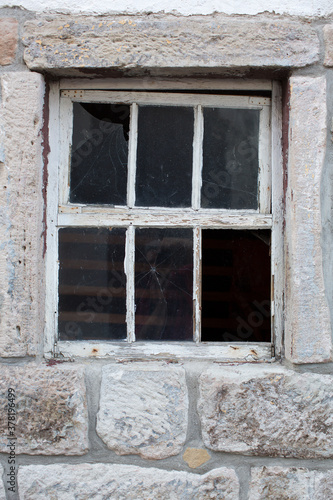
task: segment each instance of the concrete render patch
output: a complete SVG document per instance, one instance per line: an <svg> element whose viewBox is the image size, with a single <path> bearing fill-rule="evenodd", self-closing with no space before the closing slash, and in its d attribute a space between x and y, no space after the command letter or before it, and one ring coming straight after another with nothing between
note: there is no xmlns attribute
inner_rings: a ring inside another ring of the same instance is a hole
<svg viewBox="0 0 333 500"><path fill-rule="evenodd" d="M139 454L142 458L155 459L162 459L180 453L185 442L186 438L188 415L188 399L185 372L182 367L165 366L146 364L136 364L127 367L115 368L111 366L104 366L102 373L100 403L96 429L98 434L108 447L120 455L129 454Z"/></svg>
<svg viewBox="0 0 333 500"><path fill-rule="evenodd" d="M300 374L277 366L253 366L245 365L229 367L212 367L200 376L200 397L198 403L198 410L201 422L203 440L206 447L218 451L262 456L304 458L325 458L333 456L333 376L305 373Z"/></svg>
<svg viewBox="0 0 333 500"><path fill-rule="evenodd" d="M8 454L8 421L7 410L8 388L15 389L15 422L16 454L26 453L32 455L82 455L88 451L88 421L83 368L72 366L51 366L30 364L22 367L1 366L0 395L1 400L0 419L0 451Z"/></svg>
<svg viewBox="0 0 333 500"><path fill-rule="evenodd" d="M288 184L286 198L286 295L285 348L286 358L293 363L314 363L327 362L332 359L332 346L330 313L325 291L321 242L322 223L321 218L321 181L325 158L327 130L326 109L326 77L304 77L298 76L290 79L289 153L288 170Z"/></svg>
<svg viewBox="0 0 333 500"><path fill-rule="evenodd" d="M74 500L112 498L119 500L151 500L165 499L200 500L206 498L212 499L239 500L239 484L235 473L232 469L222 468L215 469L203 475L185 472L169 471L153 468L145 468L128 465L94 464L79 464L75 465L63 464L55 465L37 465L23 466L19 468L18 477L20 500L40 500L41 498L59 500Z"/></svg>
<svg viewBox="0 0 333 500"><path fill-rule="evenodd" d="M210 460L211 457L207 451L208 450L196 448L187 448L184 453L183 456L183 460L187 463L190 468L195 468L199 467L205 463Z"/></svg>
<svg viewBox="0 0 333 500"><path fill-rule="evenodd" d="M271 12L279 14L286 14L304 16L329 16L332 12L332 4L327 0L316 0L315 4L312 0L305 0L301 3L284 0L250 0L246 2L238 0L229 0L223 3L219 0L208 0L204 2L201 0L169 0L166 4L165 0L127 0L113 0L112 4L101 0L95 0L93 3L88 0L70 0L65 4L57 0L1 0L0 6L18 6L30 11L43 12L49 11L79 13L97 13L101 14L108 13L135 13L168 12L179 13L188 16L196 14L212 14L215 12L223 12L227 14L248 14L252 15L264 12Z"/></svg>
<svg viewBox="0 0 333 500"><path fill-rule="evenodd" d="M41 74L25 72L12 72L4 74L1 78L2 92L2 131L0 139L2 140L1 155L4 163L0 165L0 249L0 356L6 357L30 355L35 355L39 350L38 341L40 344L43 338L36 338L43 330L43 296L42 292L43 274L43 242L42 157L42 141L44 82Z"/></svg>
<svg viewBox="0 0 333 500"><path fill-rule="evenodd" d="M215 14L209 17L203 16L180 17L169 15L115 16L85 16L47 15L27 22L25 26L24 41L26 48L24 57L27 65L31 70L92 69L104 68L128 70L148 68L286 68L306 66L319 61L319 41L316 31L307 23L264 17L242 19Z"/></svg>
<svg viewBox="0 0 333 500"><path fill-rule="evenodd" d="M293 467L287 468L276 466L274 467L263 467L253 468L251 472L251 478L249 500L331 500L333 497L333 470L323 472L317 471L311 471L305 468L299 468Z"/></svg>

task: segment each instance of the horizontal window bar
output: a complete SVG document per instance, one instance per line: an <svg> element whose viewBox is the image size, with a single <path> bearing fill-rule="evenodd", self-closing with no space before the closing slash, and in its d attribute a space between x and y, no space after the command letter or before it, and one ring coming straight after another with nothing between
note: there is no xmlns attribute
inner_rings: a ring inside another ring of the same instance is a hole
<svg viewBox="0 0 333 500"><path fill-rule="evenodd" d="M230 95L218 95L161 93L122 91L124 92L96 90L61 90L61 98L69 98L75 102L123 103L128 104L135 103L139 105L149 104L154 105L187 106L186 105L196 106L200 104L204 106L243 108L257 108L261 109L264 106L270 106L272 100L267 97L236 96Z"/></svg>
<svg viewBox="0 0 333 500"><path fill-rule="evenodd" d="M60 89L73 89L78 91L78 85L80 90L93 88L101 90L123 89L136 90L134 89L151 90L166 90L170 89L188 90L192 89L199 90L215 89L216 90L272 90L272 80L236 79L227 79L215 80L199 79L173 78L168 80L162 79L150 79L150 80L139 78L112 78L94 79L93 84L91 79L82 79L78 82L78 78L70 79L60 79Z"/></svg>
<svg viewBox="0 0 333 500"><path fill-rule="evenodd" d="M192 227L199 226L209 228L215 228L268 229L272 226L272 215L253 213L231 213L227 211L223 212L209 214L196 212L187 213L179 211L178 214L170 212L166 213L128 213L124 214L114 213L86 213L82 214L62 213L58 215L58 226L63 227L69 226L106 227L125 227L129 226L146 227Z"/></svg>

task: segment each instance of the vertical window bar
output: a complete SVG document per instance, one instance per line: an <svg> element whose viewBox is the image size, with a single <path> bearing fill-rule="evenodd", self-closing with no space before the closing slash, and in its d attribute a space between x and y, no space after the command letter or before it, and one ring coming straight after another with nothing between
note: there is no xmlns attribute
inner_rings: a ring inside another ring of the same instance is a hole
<svg viewBox="0 0 333 500"><path fill-rule="evenodd" d="M70 98L61 98L60 115L60 122L61 126L60 131L60 144L64 146L60 150L60 159L59 163L60 167L59 176L59 198L60 204L67 204L69 201L70 177L71 159L72 140L73 124L73 104Z"/></svg>
<svg viewBox="0 0 333 500"><path fill-rule="evenodd" d="M201 247L201 227L195 227L193 231L193 243L194 257L193 264L194 262L193 283L193 305L194 327L194 340L197 344L201 339L201 256L202 252Z"/></svg>
<svg viewBox="0 0 333 500"><path fill-rule="evenodd" d="M271 179L270 156L271 147L270 126L270 107L264 105L260 113L259 136L259 212L265 214L271 213Z"/></svg>
<svg viewBox="0 0 333 500"><path fill-rule="evenodd" d="M272 176L274 188L274 192L272 192L272 212L273 216L272 229L271 257L272 269L272 294L271 298L272 302L271 308L272 314L272 339L275 349L275 355L280 356L283 341L282 337L284 314L284 291L285 287L284 278L283 225L284 217L283 218L284 205L282 201L283 197L283 184L282 137L282 91L280 83L273 81L272 96L272 122L271 126Z"/></svg>
<svg viewBox="0 0 333 500"><path fill-rule="evenodd" d="M129 143L128 166L127 195L127 202L129 208L133 208L135 204L135 193L136 171L137 142L138 132L138 106L135 102L131 106L130 126L129 137Z"/></svg>
<svg viewBox="0 0 333 500"><path fill-rule="evenodd" d="M203 114L202 105L197 105L194 110L194 127L193 150L193 161L192 194L192 208L196 210L200 208L201 189L202 179L202 154L203 132Z"/></svg>
<svg viewBox="0 0 333 500"><path fill-rule="evenodd" d="M52 286L46 286L45 309L45 334L44 349L47 354L55 355L57 353L58 329L58 261L57 257L58 253L58 233L57 228L58 210L59 176L58 172L60 152L59 148L60 142L59 100L59 84L54 84L50 86L49 102L49 130L50 150L49 157L50 165L54 165L57 168L50 168L48 174L49 185L48 190L47 215L47 221L48 229L46 233L47 252L45 256L46 260L46 274ZM67 162L65 166L67 170Z"/></svg>
<svg viewBox="0 0 333 500"><path fill-rule="evenodd" d="M135 254L134 256L135 248L135 230L133 226L129 226L127 230L126 237L125 259L124 266L126 277L126 312L127 334L127 338L128 342L135 342L135 293L134 276Z"/></svg>

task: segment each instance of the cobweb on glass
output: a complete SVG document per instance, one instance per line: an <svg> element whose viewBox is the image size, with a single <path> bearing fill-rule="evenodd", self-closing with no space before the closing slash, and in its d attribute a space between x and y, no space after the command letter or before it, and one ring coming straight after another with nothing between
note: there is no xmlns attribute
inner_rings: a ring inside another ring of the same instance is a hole
<svg viewBox="0 0 333 500"><path fill-rule="evenodd" d="M145 228L136 230L135 274L136 326L136 340L161 340L176 341L193 340L193 237L191 229L167 229Z"/></svg>

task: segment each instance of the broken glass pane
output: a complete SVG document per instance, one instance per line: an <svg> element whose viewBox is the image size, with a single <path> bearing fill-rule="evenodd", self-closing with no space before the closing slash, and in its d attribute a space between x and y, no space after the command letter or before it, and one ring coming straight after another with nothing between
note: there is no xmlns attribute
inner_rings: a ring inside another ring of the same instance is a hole
<svg viewBox="0 0 333 500"><path fill-rule="evenodd" d="M139 106L138 125L137 169L136 178L136 206L177 207L191 207L192 168L194 115L193 108L169 106Z"/></svg>
<svg viewBox="0 0 333 500"><path fill-rule="evenodd" d="M270 305L270 279L271 275L270 262L270 230L202 230L202 341L229 342L271 342Z"/></svg>
<svg viewBox="0 0 333 500"><path fill-rule="evenodd" d="M135 331L137 340L163 340L174 341L193 340L193 235L191 229L165 229L144 228L136 230L135 253L135 298L136 306Z"/></svg>
<svg viewBox="0 0 333 500"><path fill-rule="evenodd" d="M59 334L60 340L118 340L126 338L126 279L124 271L125 239L125 229L121 228L112 229L106 228L64 228L59 230Z"/></svg>
<svg viewBox="0 0 333 500"><path fill-rule="evenodd" d="M70 202L75 203L94 204L127 205L126 197L127 187L128 138L129 132L130 106L121 104L79 103L74 102L73 107L73 117L74 115L70 176Z"/></svg>
<svg viewBox="0 0 333 500"><path fill-rule="evenodd" d="M259 117L259 110L214 108L204 108L204 115L203 166L202 178L201 207L206 208L243 209L258 209L258 172L259 168L258 157Z"/></svg>

